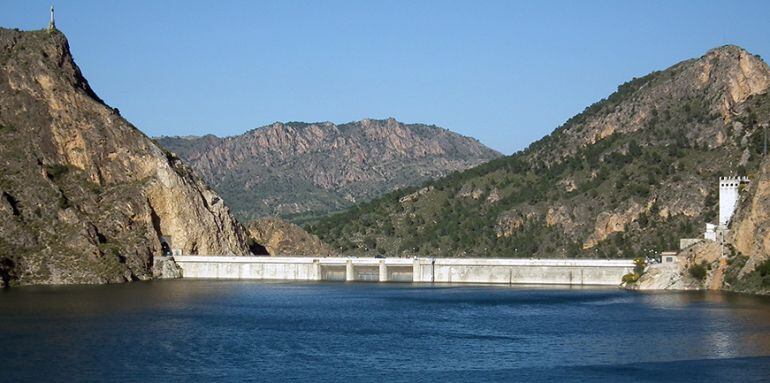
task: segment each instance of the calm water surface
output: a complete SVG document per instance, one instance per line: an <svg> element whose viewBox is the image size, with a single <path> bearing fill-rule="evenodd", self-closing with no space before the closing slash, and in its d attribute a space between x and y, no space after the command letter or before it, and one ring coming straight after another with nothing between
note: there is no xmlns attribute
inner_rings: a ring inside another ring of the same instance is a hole
<svg viewBox="0 0 770 383"><path fill-rule="evenodd" d="M101 380L134 381L246 380L275 382L294 381L422 381L426 382L467 381L761 381L770 380L770 299L729 294L703 293L639 293L608 289L471 286L439 286L402 284L268 283L225 281L166 281L109 286L35 287L0 291L0 381L97 381Z"/></svg>

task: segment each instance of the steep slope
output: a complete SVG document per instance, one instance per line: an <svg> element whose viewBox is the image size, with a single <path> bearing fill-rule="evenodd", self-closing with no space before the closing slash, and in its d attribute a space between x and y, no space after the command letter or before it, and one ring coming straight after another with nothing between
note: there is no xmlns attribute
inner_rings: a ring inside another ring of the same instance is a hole
<svg viewBox="0 0 770 383"><path fill-rule="evenodd" d="M393 119L383 120L366 120L339 125L328 123L278 123L251 131L239 136L220 138L211 135L200 137L160 137L158 142L191 164L228 202L237 216L244 220L267 216L280 216L300 223L350 206L356 202L365 201L395 189L418 184L459 170L463 170L498 157L498 153L484 146L477 141L434 126L400 123Z"/></svg>
<svg viewBox="0 0 770 383"><path fill-rule="evenodd" d="M705 223L716 219L717 177L737 173L754 175L760 159L762 134L759 125L769 119L766 110L770 71L761 59L736 46L725 46L709 51L703 56L622 84L615 93L593 105L523 151L419 187L402 190L324 220L309 228L332 246L351 253L381 253L391 255L541 257L630 257L678 247L678 238L699 236Z"/></svg>
<svg viewBox="0 0 770 383"><path fill-rule="evenodd" d="M279 219L271 218L262 218L248 223L246 226L249 236L259 243L264 245L268 253L273 256L329 256L337 254L328 246L324 243L316 236L308 233L300 227L294 224Z"/></svg>
<svg viewBox="0 0 770 383"><path fill-rule="evenodd" d="M653 265L635 282L628 283L626 287L631 289L654 290L666 289L677 290L705 289L718 290L726 290L756 294L770 294L770 158L766 157L761 161L758 171L754 173L750 184L743 191L723 244L719 241L704 241L679 251L676 267L669 265ZM753 105L758 108L753 112L767 122L770 113L770 101L761 105Z"/></svg>
<svg viewBox="0 0 770 383"><path fill-rule="evenodd" d="M721 288L742 292L770 294L770 158L764 158L746 194L742 197L736 213L731 223L731 231L728 239L731 249L727 267L724 272L725 276ZM766 116L770 115L770 102L767 102L758 115ZM764 118L764 123L767 124L768 119Z"/></svg>
<svg viewBox="0 0 770 383"><path fill-rule="evenodd" d="M0 196L0 261L2 274L17 284L105 283L150 278L153 257L161 254L161 236L187 254L249 254L245 232L233 218L221 199L211 190L181 161L160 148L95 95L73 60L65 36L57 31L22 32L0 28Z"/></svg>
<svg viewBox="0 0 770 383"><path fill-rule="evenodd" d="M737 253L748 256L746 267L740 274L748 273L770 257L770 160L765 159L762 164L758 173L751 185L749 193L742 201L732 223L731 241Z"/></svg>

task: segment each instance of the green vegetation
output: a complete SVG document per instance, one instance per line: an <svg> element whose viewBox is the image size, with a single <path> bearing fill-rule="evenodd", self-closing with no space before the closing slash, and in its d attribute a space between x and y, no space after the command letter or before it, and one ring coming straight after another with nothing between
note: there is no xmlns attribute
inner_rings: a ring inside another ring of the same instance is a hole
<svg viewBox="0 0 770 383"><path fill-rule="evenodd" d="M731 289L738 291L755 293L759 292L763 292L767 293L770 289L770 259L765 260L756 266L756 268L739 279L737 276L748 260L748 257L739 254L729 266L725 277L725 281L730 284Z"/></svg>
<svg viewBox="0 0 770 383"><path fill-rule="evenodd" d="M768 259L763 262L757 266L755 272L758 273L761 278L761 283L762 287L766 288L770 288L770 259Z"/></svg>
<svg viewBox="0 0 770 383"><path fill-rule="evenodd" d="M46 165L46 173L49 179L55 180L62 177L69 172L70 169L69 166L60 164L55 164L51 165Z"/></svg>
<svg viewBox="0 0 770 383"><path fill-rule="evenodd" d="M704 280L707 274L707 270L708 266L705 261L698 264L694 264L688 268L688 274L695 279L700 281Z"/></svg>
<svg viewBox="0 0 770 383"><path fill-rule="evenodd" d="M627 284L632 284L638 281L640 277L640 274L634 273L629 273L622 276L622 283Z"/></svg>
<svg viewBox="0 0 770 383"><path fill-rule="evenodd" d="M15 132L15 128L13 126L9 125L0 124L0 134L6 133L10 133Z"/></svg>
<svg viewBox="0 0 770 383"><path fill-rule="evenodd" d="M738 254L739 255L734 255L728 258L728 266L724 278L725 283L729 286L734 286L740 282L738 277L741 270L745 265L749 257Z"/></svg>
<svg viewBox="0 0 770 383"><path fill-rule="evenodd" d="M221 195L240 220L247 221L268 216L276 216L300 224L313 222L330 214L353 206L354 201L370 200L405 185L415 185L446 174L453 169L465 169L500 155L473 140L431 125L398 123L392 120L369 120L337 125L326 123L313 124L296 122L267 126L235 137L221 138L209 135L201 137L160 137L157 141L188 161L194 167L198 167L202 175Z"/></svg>
<svg viewBox="0 0 770 383"><path fill-rule="evenodd" d="M735 119L744 124L740 131L724 124L715 95L685 90L674 92L666 84L686 69L685 64L622 84L616 93L592 106L525 150L425 184L390 193L381 198L358 205L305 227L339 251L352 254L379 253L395 256L553 257L634 258L677 248L679 238L698 237L705 222L713 222L717 214L718 177L739 172L755 172L760 157L752 155L740 166L744 148L755 154L762 149L757 121L765 121L770 116L768 95L753 96ZM619 119L617 130L601 137L598 132L608 120ZM713 145L715 135L727 130L729 140L719 147ZM614 230L609 222L620 222Z"/></svg>
<svg viewBox="0 0 770 383"><path fill-rule="evenodd" d="M581 240L588 237L592 228L579 222L597 211L624 210L629 200L643 206L665 183L696 169L706 177L714 179L720 175L716 169L697 169L701 158L712 158L720 155L706 150L683 148L677 154L656 146L637 146L641 133L626 136L613 135L595 145L579 150L572 158L550 167L539 168L526 164L521 154L490 162L465 172L453 174L438 181L423 185L434 189L412 202L401 203L399 199L421 188L410 188L358 206L346 212L328 218L307 228L342 251L358 251L362 249L383 249L390 255L423 255L494 256L508 257L556 254L606 258L626 257L630 258L645 254L645 250L660 251L677 247L679 237L695 236L706 218L660 217L660 204L653 202L649 210L640 214L627 232L614 233L589 252L581 249ZM510 212L514 215L528 215L522 227L507 235L501 235L500 216ZM572 209L560 224L550 226L545 220L549 209L555 206L588 207L592 210ZM463 187L481 190L481 198L458 197ZM566 180L578 180L574 190L566 190L562 183ZM573 225L577 235L572 236L565 232L565 225ZM487 201L493 192L501 197L494 204ZM706 185L713 196L717 193L716 185ZM709 207L703 215L715 215L715 208ZM632 147L626 154L621 153L622 147Z"/></svg>

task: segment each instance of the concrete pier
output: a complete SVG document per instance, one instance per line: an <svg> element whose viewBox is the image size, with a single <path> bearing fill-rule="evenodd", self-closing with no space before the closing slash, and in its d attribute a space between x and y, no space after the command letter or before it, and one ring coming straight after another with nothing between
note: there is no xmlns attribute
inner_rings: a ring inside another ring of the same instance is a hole
<svg viewBox="0 0 770 383"><path fill-rule="evenodd" d="M412 258L300 257L193 256L174 256L175 260L182 270L183 278L248 279L265 280L332 281L409 282L440 283L546 284L581 285L619 285L623 275L632 272L634 265L632 260L547 259L440 258Z"/></svg>
<svg viewBox="0 0 770 383"><path fill-rule="evenodd" d="M388 278L387 265L386 266L385 261L384 259L379 261L379 282L388 282Z"/></svg>
<svg viewBox="0 0 770 383"><path fill-rule="evenodd" d="M355 281L354 267L352 261L350 259L346 261L346 276L345 280L348 281Z"/></svg>

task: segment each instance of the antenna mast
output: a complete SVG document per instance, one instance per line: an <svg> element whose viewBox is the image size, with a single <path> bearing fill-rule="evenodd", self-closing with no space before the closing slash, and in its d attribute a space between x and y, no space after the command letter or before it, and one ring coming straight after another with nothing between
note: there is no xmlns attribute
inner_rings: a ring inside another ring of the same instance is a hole
<svg viewBox="0 0 770 383"><path fill-rule="evenodd" d="M55 23L54 10L54 6L52 5L50 9L50 14L49 31L52 31L56 29Z"/></svg>

